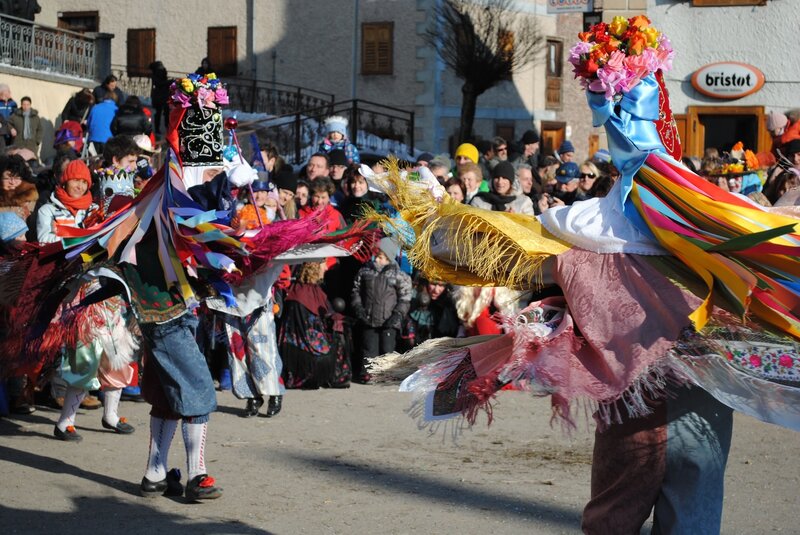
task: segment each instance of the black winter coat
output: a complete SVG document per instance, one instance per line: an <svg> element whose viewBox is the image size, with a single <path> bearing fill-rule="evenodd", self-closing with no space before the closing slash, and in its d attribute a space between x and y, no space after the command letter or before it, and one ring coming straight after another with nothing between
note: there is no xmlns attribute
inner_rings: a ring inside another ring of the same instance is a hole
<svg viewBox="0 0 800 535"><path fill-rule="evenodd" d="M118 110L116 115L111 124L111 130L113 135L128 135L133 136L141 134L148 135L152 132L152 124L150 118L140 109L127 106L121 106Z"/></svg>
<svg viewBox="0 0 800 535"><path fill-rule="evenodd" d="M400 269L396 263L392 262L382 268L378 268L373 262L369 262L357 272L351 296L351 304L358 319L370 327L388 327L399 329L410 308L412 293L412 285L410 277Z"/></svg>

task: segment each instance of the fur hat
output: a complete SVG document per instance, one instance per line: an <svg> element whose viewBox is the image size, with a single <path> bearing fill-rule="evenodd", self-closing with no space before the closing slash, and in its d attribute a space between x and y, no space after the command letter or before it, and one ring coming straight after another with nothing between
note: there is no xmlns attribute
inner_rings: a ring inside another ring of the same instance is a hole
<svg viewBox="0 0 800 535"><path fill-rule="evenodd" d="M13 211L4 211L0 213L0 241L7 243L24 234L29 230L23 219Z"/></svg>
<svg viewBox="0 0 800 535"><path fill-rule="evenodd" d="M325 119L324 124L326 128L327 134L338 132L345 136L347 135L347 129L349 122L345 117L339 116L332 116Z"/></svg>

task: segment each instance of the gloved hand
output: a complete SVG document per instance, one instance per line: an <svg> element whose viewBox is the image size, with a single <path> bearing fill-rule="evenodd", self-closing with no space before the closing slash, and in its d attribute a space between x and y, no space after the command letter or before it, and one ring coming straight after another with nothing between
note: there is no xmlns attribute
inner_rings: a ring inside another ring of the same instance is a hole
<svg viewBox="0 0 800 535"><path fill-rule="evenodd" d="M356 319L364 323L366 323L368 318L367 319L367 315L366 311L363 306L359 306L354 308L354 312Z"/></svg>
<svg viewBox="0 0 800 535"><path fill-rule="evenodd" d="M383 328L387 328L400 329L402 321L402 315L397 312L393 312L387 320L383 323Z"/></svg>

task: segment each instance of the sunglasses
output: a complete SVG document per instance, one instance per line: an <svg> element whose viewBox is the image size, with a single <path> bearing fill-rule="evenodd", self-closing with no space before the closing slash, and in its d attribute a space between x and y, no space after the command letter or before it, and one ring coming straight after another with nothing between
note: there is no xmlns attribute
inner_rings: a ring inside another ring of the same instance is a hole
<svg viewBox="0 0 800 535"><path fill-rule="evenodd" d="M593 173L581 173L580 175L579 173L579 178L583 179L584 178L588 178L592 179L596 178L596 175Z"/></svg>
<svg viewBox="0 0 800 535"><path fill-rule="evenodd" d="M497 152L503 152L507 150L507 147L505 146L501 147L497 147Z"/></svg>

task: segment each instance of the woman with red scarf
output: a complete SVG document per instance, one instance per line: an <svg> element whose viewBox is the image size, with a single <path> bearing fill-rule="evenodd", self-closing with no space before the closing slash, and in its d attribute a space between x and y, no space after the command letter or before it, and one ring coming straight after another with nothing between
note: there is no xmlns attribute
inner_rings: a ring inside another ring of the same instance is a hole
<svg viewBox="0 0 800 535"><path fill-rule="evenodd" d="M86 219L87 215L99 207L93 203L90 191L92 179L88 166L82 160L73 160L67 165L62 174L59 184L51 196L50 201L39 209L37 224L37 238L39 242L50 243L58 241L57 226L79 226Z"/></svg>

